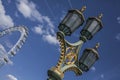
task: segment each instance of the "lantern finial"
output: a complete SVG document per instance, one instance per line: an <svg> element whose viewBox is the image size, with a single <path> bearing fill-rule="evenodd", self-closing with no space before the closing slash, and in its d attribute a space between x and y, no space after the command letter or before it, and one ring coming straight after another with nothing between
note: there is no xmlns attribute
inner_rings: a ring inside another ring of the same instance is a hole
<svg viewBox="0 0 120 80"><path fill-rule="evenodd" d="M93 47L97 50L99 48L100 44L101 43L96 43L95 47Z"/></svg>
<svg viewBox="0 0 120 80"><path fill-rule="evenodd" d="M84 13L83 12L85 11L86 7L87 6L83 6L80 10L80 12Z"/></svg>
<svg viewBox="0 0 120 80"><path fill-rule="evenodd" d="M99 20L100 19L104 16L103 15L102 13L98 15Z"/></svg>

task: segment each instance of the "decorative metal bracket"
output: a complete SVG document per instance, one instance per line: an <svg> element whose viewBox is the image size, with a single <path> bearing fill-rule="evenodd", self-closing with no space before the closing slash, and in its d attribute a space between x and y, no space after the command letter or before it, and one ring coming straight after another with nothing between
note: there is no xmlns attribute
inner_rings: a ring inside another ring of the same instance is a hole
<svg viewBox="0 0 120 80"><path fill-rule="evenodd" d="M60 44L61 51L60 49L61 53L61 54L58 62L56 66L52 68L50 68L52 69L48 71L48 76L51 77L49 76L54 76L55 79L47 79L50 80L62 80L63 76L64 78L64 73L67 71L74 71L76 75L81 75L82 73L82 69L81 71L78 67L79 64L78 59L80 49L82 46L84 42L85 41L79 40L78 42L72 43L71 43L64 39L64 33L60 31L60 32L57 33L57 38ZM53 73L54 73L54 75L50 74ZM57 76L55 76L56 73Z"/></svg>

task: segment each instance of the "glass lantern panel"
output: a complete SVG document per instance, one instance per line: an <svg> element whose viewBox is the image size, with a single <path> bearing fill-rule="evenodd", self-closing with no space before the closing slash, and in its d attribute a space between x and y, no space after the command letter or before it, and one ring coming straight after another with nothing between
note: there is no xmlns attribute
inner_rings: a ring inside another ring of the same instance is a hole
<svg viewBox="0 0 120 80"><path fill-rule="evenodd" d="M90 59L90 55L88 55L84 61L84 64L88 66Z"/></svg>
<svg viewBox="0 0 120 80"><path fill-rule="evenodd" d="M85 24L84 30L87 30L90 24L91 24L91 20L89 20L86 25Z"/></svg>
<svg viewBox="0 0 120 80"><path fill-rule="evenodd" d="M94 19L90 25L89 24L88 30L89 32L93 32L93 31L96 27L98 24L99 23L95 20Z"/></svg>
<svg viewBox="0 0 120 80"><path fill-rule="evenodd" d="M73 24L71 28L71 31L73 31L77 29L80 25L82 22L81 21L81 17L80 19L79 15Z"/></svg>
<svg viewBox="0 0 120 80"><path fill-rule="evenodd" d="M83 63L89 67L95 62L93 62L94 60L94 55L91 51L86 58L85 62Z"/></svg>
<svg viewBox="0 0 120 80"><path fill-rule="evenodd" d="M75 22L78 17L78 15L77 14L73 14L68 20L68 22L67 20L65 24L69 27L71 27Z"/></svg>
<svg viewBox="0 0 120 80"><path fill-rule="evenodd" d="M68 13L64 18L62 22L61 21L62 24L66 23L67 19L68 21L70 17L71 17L72 13Z"/></svg>
<svg viewBox="0 0 120 80"><path fill-rule="evenodd" d="M93 54L91 57L90 61L88 65L89 65L89 68L94 64L96 60L96 56L92 53L90 54Z"/></svg>
<svg viewBox="0 0 120 80"><path fill-rule="evenodd" d="M89 67L90 67L94 64L96 60L96 56L94 54L93 60L92 58L91 63Z"/></svg>
<svg viewBox="0 0 120 80"><path fill-rule="evenodd" d="M97 32L99 31L100 27L99 23L93 31L92 34L93 35Z"/></svg>
<svg viewBox="0 0 120 80"><path fill-rule="evenodd" d="M84 63L85 58L86 59L88 52L89 51L84 51L83 54L80 59L80 62Z"/></svg>

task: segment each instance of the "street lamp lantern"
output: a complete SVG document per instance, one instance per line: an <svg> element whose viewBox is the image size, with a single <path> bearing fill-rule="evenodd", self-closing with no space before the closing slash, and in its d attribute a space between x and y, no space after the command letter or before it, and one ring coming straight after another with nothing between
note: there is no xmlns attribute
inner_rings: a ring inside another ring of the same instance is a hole
<svg viewBox="0 0 120 80"><path fill-rule="evenodd" d="M84 50L83 54L80 59L79 62L79 67L82 71L86 71L87 72L91 67L99 58L98 51L97 50L99 46L99 44L98 42L94 48L88 48Z"/></svg>
<svg viewBox="0 0 120 80"><path fill-rule="evenodd" d="M99 31L102 29L102 21L101 23L102 14L101 14L97 17L92 17L88 18L88 19L85 26L80 33L81 33L81 35L85 37L87 40L91 40L94 35Z"/></svg>
<svg viewBox="0 0 120 80"><path fill-rule="evenodd" d="M60 24L59 25L58 27L60 31L62 31L65 35L69 36L78 28L84 23L84 18L83 13L86 8L84 5L81 10L76 10L78 9L74 10L69 10L67 14Z"/></svg>

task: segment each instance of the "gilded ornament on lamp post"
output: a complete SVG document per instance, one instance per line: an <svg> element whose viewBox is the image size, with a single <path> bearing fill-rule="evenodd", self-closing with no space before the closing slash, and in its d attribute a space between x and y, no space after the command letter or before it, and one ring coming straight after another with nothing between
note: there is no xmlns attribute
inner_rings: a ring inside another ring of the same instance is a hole
<svg viewBox="0 0 120 80"><path fill-rule="evenodd" d="M78 58L80 50L83 44L84 43L88 40L91 40L94 35L99 31L102 29L102 23L101 21L102 15L101 13L98 17L94 17L88 18L88 19L85 26L81 31L80 34L81 32L80 40L74 43L72 43L68 42L65 38L65 36L69 36L77 29L81 26L82 26L85 20L84 17L83 13L86 8L85 6L80 10L69 10L68 13L58 26L59 30L57 33L57 38L60 44L61 53L57 65L53 67L49 70L48 71L48 76L49 76L48 80L62 80L64 78L64 74L66 71L70 71L70 70L74 71L76 75L83 75L81 74L85 71L88 71L91 67L98 59L99 58L97 49L99 45L100 44L95 44L97 45L93 48L91 48L85 49L80 59Z"/></svg>

